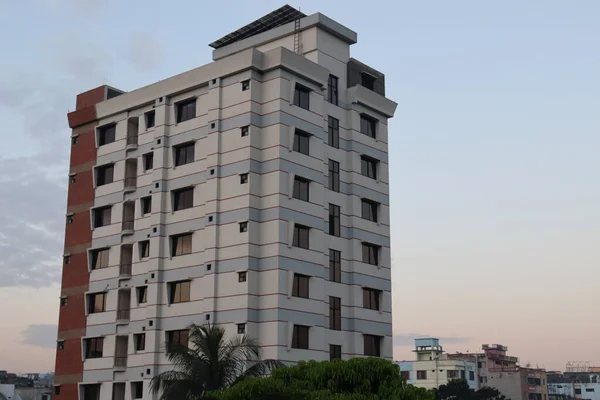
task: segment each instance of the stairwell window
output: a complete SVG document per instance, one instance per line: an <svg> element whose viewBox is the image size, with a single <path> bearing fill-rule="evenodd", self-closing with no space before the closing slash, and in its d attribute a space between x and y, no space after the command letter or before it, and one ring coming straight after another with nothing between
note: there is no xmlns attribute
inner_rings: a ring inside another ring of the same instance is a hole
<svg viewBox="0 0 600 400"><path fill-rule="evenodd" d="M339 120L330 116L328 118L328 145L335 148L339 148Z"/></svg>
<svg viewBox="0 0 600 400"><path fill-rule="evenodd" d="M310 96L310 89L306 87L299 84L296 84L294 92L294 98L293 103L294 105L304 109L309 110Z"/></svg>
<svg viewBox="0 0 600 400"><path fill-rule="evenodd" d="M111 143L115 142L116 125L115 124L111 124L98 128L98 146L102 146Z"/></svg>
<svg viewBox="0 0 600 400"><path fill-rule="evenodd" d="M196 117L196 100L195 98L176 103L176 122L179 123L192 119Z"/></svg>
<svg viewBox="0 0 600 400"><path fill-rule="evenodd" d="M328 102L329 102L335 105L338 105L338 79L337 77L333 75L329 75L328 82Z"/></svg>
<svg viewBox="0 0 600 400"><path fill-rule="evenodd" d="M310 134L297 129L295 131L294 137L293 150L302 154L309 155L310 151Z"/></svg>
<svg viewBox="0 0 600 400"><path fill-rule="evenodd" d="M373 138L376 138L376 134L377 120L369 116L363 114L360 119L361 125L360 129L361 133Z"/></svg>

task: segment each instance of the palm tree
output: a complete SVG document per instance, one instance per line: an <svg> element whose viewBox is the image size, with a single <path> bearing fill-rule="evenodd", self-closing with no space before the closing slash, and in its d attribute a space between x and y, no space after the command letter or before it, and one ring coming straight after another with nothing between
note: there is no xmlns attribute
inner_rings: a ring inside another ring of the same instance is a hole
<svg viewBox="0 0 600 400"><path fill-rule="evenodd" d="M262 360L260 347L257 340L246 335L226 338L224 328L213 324L201 325L191 324L189 328L189 346L177 345L171 345L167 347L166 357L174 366L173 370L160 373L152 378L150 389L155 395L162 388L161 400L193 400L200 399L205 393L215 390L226 388L248 377L266 376L271 370L284 366L281 362L274 360Z"/></svg>

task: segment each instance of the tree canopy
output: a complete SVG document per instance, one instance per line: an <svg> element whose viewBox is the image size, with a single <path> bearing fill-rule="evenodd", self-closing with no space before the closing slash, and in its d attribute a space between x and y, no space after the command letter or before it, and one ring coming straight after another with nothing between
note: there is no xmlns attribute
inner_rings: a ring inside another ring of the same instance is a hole
<svg viewBox="0 0 600 400"><path fill-rule="evenodd" d="M461 379L457 379L449 382L448 384L442 385L436 390L436 400L509 400L498 391L497 389L489 387L483 387L476 391L470 388L466 380Z"/></svg>

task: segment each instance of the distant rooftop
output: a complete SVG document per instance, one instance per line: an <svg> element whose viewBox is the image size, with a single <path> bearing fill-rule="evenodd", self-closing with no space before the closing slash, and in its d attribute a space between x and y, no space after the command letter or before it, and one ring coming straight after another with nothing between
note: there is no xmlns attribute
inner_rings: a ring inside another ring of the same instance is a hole
<svg viewBox="0 0 600 400"><path fill-rule="evenodd" d="M288 5L284 5L284 6L229 34L209 44L212 48L217 49L272 29L305 17L307 16L300 11Z"/></svg>

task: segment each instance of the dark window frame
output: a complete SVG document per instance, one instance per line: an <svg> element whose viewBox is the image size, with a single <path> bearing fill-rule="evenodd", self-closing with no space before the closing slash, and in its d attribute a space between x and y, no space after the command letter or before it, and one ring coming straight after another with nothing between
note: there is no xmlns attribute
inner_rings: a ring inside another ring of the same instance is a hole
<svg viewBox="0 0 600 400"><path fill-rule="evenodd" d="M336 359L342 359L342 346L340 345L330 344L329 347L330 359L328 360L332 361Z"/></svg>
<svg viewBox="0 0 600 400"><path fill-rule="evenodd" d="M154 153L152 152L148 152L150 153L143 154L142 157L144 172L146 172L153 169L153 159Z"/></svg>
<svg viewBox="0 0 600 400"><path fill-rule="evenodd" d="M148 196L140 198L141 211L142 215L144 215L151 214L152 206L152 196Z"/></svg>
<svg viewBox="0 0 600 400"><path fill-rule="evenodd" d="M363 293L363 308L368 309L379 311L381 306L380 301L380 297L382 293L381 291L376 289L363 287L362 291Z"/></svg>
<svg viewBox="0 0 600 400"><path fill-rule="evenodd" d="M310 194L310 180L299 176L295 176L294 179L292 194L292 197L304 201L309 202Z"/></svg>
<svg viewBox="0 0 600 400"><path fill-rule="evenodd" d="M296 83L294 90L293 105L310 111L310 92L313 91L309 88L300 84Z"/></svg>
<svg viewBox="0 0 600 400"><path fill-rule="evenodd" d="M369 116L365 114L361 114L360 119L360 132L365 135L375 139L377 136L377 125L378 121L376 118Z"/></svg>
<svg viewBox="0 0 600 400"><path fill-rule="evenodd" d="M103 358L103 354L104 338L102 337L97 337L93 338L89 338L85 339L85 359Z"/></svg>
<svg viewBox="0 0 600 400"><path fill-rule="evenodd" d="M361 175L368 177L377 181L377 177L379 161L373 158L368 156L362 155L361 158Z"/></svg>
<svg viewBox="0 0 600 400"><path fill-rule="evenodd" d="M237 324L237 333L240 334L245 335L246 333L246 324L244 323L241 323Z"/></svg>
<svg viewBox="0 0 600 400"><path fill-rule="evenodd" d="M106 292L98 292L94 293L88 293L88 314L92 314L106 312Z"/></svg>
<svg viewBox="0 0 600 400"><path fill-rule="evenodd" d="M148 258L149 257L150 245L150 241L148 240L144 240L139 242L139 245L140 259Z"/></svg>
<svg viewBox="0 0 600 400"><path fill-rule="evenodd" d="M310 276L295 273L293 279L292 296L300 298L310 298Z"/></svg>
<svg viewBox="0 0 600 400"><path fill-rule="evenodd" d="M111 224L112 214L112 206L103 206L105 207L100 207L93 209L93 228L97 228L107 226Z"/></svg>
<svg viewBox="0 0 600 400"><path fill-rule="evenodd" d="M170 346L177 345L187 347L189 346L189 329L182 329L180 330L174 330L166 331L166 345L168 349Z"/></svg>
<svg viewBox="0 0 600 400"><path fill-rule="evenodd" d="M334 160L330 159L328 161L328 189L336 192L340 192L340 163Z"/></svg>
<svg viewBox="0 0 600 400"><path fill-rule="evenodd" d="M293 146L293 151L306 155L310 155L310 134L304 131L295 128Z"/></svg>
<svg viewBox="0 0 600 400"><path fill-rule="evenodd" d="M106 164L101 166L96 167L96 187L98 187L109 184L114 182L114 164Z"/></svg>
<svg viewBox="0 0 600 400"><path fill-rule="evenodd" d="M379 208L380 204L376 202L369 199L364 199L364 197L361 201L361 217L369 221L377 223L378 219Z"/></svg>
<svg viewBox="0 0 600 400"><path fill-rule="evenodd" d="M176 112L176 123L180 123L196 118L196 97L180 101L175 104Z"/></svg>
<svg viewBox="0 0 600 400"><path fill-rule="evenodd" d="M173 304L186 303L191 301L191 280L181 280L183 281L168 282L169 296L169 304Z"/></svg>
<svg viewBox="0 0 600 400"><path fill-rule="evenodd" d="M329 204L329 235L340 237L341 235L341 210L340 206L330 203Z"/></svg>
<svg viewBox="0 0 600 400"><path fill-rule="evenodd" d="M292 242L292 246L304 249L310 249L310 228L299 224L295 224L294 227Z"/></svg>
<svg viewBox="0 0 600 400"><path fill-rule="evenodd" d="M155 118L156 114L155 110L150 110L152 111L149 111L144 114L145 124L146 130L155 126Z"/></svg>
<svg viewBox="0 0 600 400"><path fill-rule="evenodd" d="M109 267L109 260L110 248L101 248L99 249L95 249L91 250L91 265L90 270L94 270L101 269Z"/></svg>
<svg viewBox="0 0 600 400"><path fill-rule="evenodd" d="M188 142L173 146L174 154L174 167L186 165L195 162L195 142L191 141L193 142Z"/></svg>
<svg viewBox="0 0 600 400"><path fill-rule="evenodd" d="M427 370L417 370L416 373L416 380L426 380L427 378Z"/></svg>
<svg viewBox="0 0 600 400"><path fill-rule="evenodd" d="M377 77L365 72L361 72L361 86L362 86L372 91L375 91L375 82L376 82L378 78Z"/></svg>
<svg viewBox="0 0 600 400"><path fill-rule="evenodd" d="M115 142L116 138L116 123L112 123L98 128L98 147L106 145Z"/></svg>
<svg viewBox="0 0 600 400"><path fill-rule="evenodd" d="M335 148L339 148L339 121L338 119L331 116L328 116L328 145Z"/></svg>
<svg viewBox="0 0 600 400"><path fill-rule="evenodd" d="M335 105L338 105L339 95L339 81L338 77L335 76L330 74L328 78L328 102Z"/></svg>
<svg viewBox="0 0 600 400"><path fill-rule="evenodd" d="M293 325L292 344L292 348L297 349L309 349L310 335L310 327L303 325Z"/></svg>
<svg viewBox="0 0 600 400"><path fill-rule="evenodd" d="M247 271L241 271L239 272L238 273L238 282L241 283L246 282L247 280Z"/></svg>
<svg viewBox="0 0 600 400"><path fill-rule="evenodd" d="M376 245L371 243L363 242L362 245L362 262L372 265L379 265L379 253L381 246Z"/></svg>
<svg viewBox="0 0 600 400"><path fill-rule="evenodd" d="M336 250L332 249L329 249L329 257L330 281L335 282L341 282L341 251Z"/></svg>
<svg viewBox="0 0 600 400"><path fill-rule="evenodd" d="M248 80L241 81L241 85L242 91L246 91L250 89L250 79L246 79Z"/></svg>
<svg viewBox="0 0 600 400"><path fill-rule="evenodd" d="M342 319L341 314L341 298L339 297L329 296L329 329L332 330L337 330L337 331L341 330L341 323Z"/></svg>
<svg viewBox="0 0 600 400"><path fill-rule="evenodd" d="M381 336L365 334L363 334L364 354L366 356L377 357L381 357Z"/></svg>
<svg viewBox="0 0 600 400"><path fill-rule="evenodd" d="M143 304L147 303L147 291L148 287L146 286L138 286L140 287L136 287L136 297L138 304Z"/></svg>
<svg viewBox="0 0 600 400"><path fill-rule="evenodd" d="M145 351L146 337L146 336L145 332L141 333L138 333L134 334L134 349L136 352L141 351Z"/></svg>
<svg viewBox="0 0 600 400"><path fill-rule="evenodd" d="M186 233L182 234L173 235L170 237L171 247L171 257L174 257L191 254L192 252L192 248L193 240L192 242L193 233Z"/></svg>
<svg viewBox="0 0 600 400"><path fill-rule="evenodd" d="M174 212L183 210L193 208L194 204L194 187L192 186L190 187L180 188L172 191L173 207Z"/></svg>
<svg viewBox="0 0 600 400"><path fill-rule="evenodd" d="M141 381L137 382L131 382L132 385L134 385L132 392L133 398L134 400L143 399L143 382Z"/></svg>

